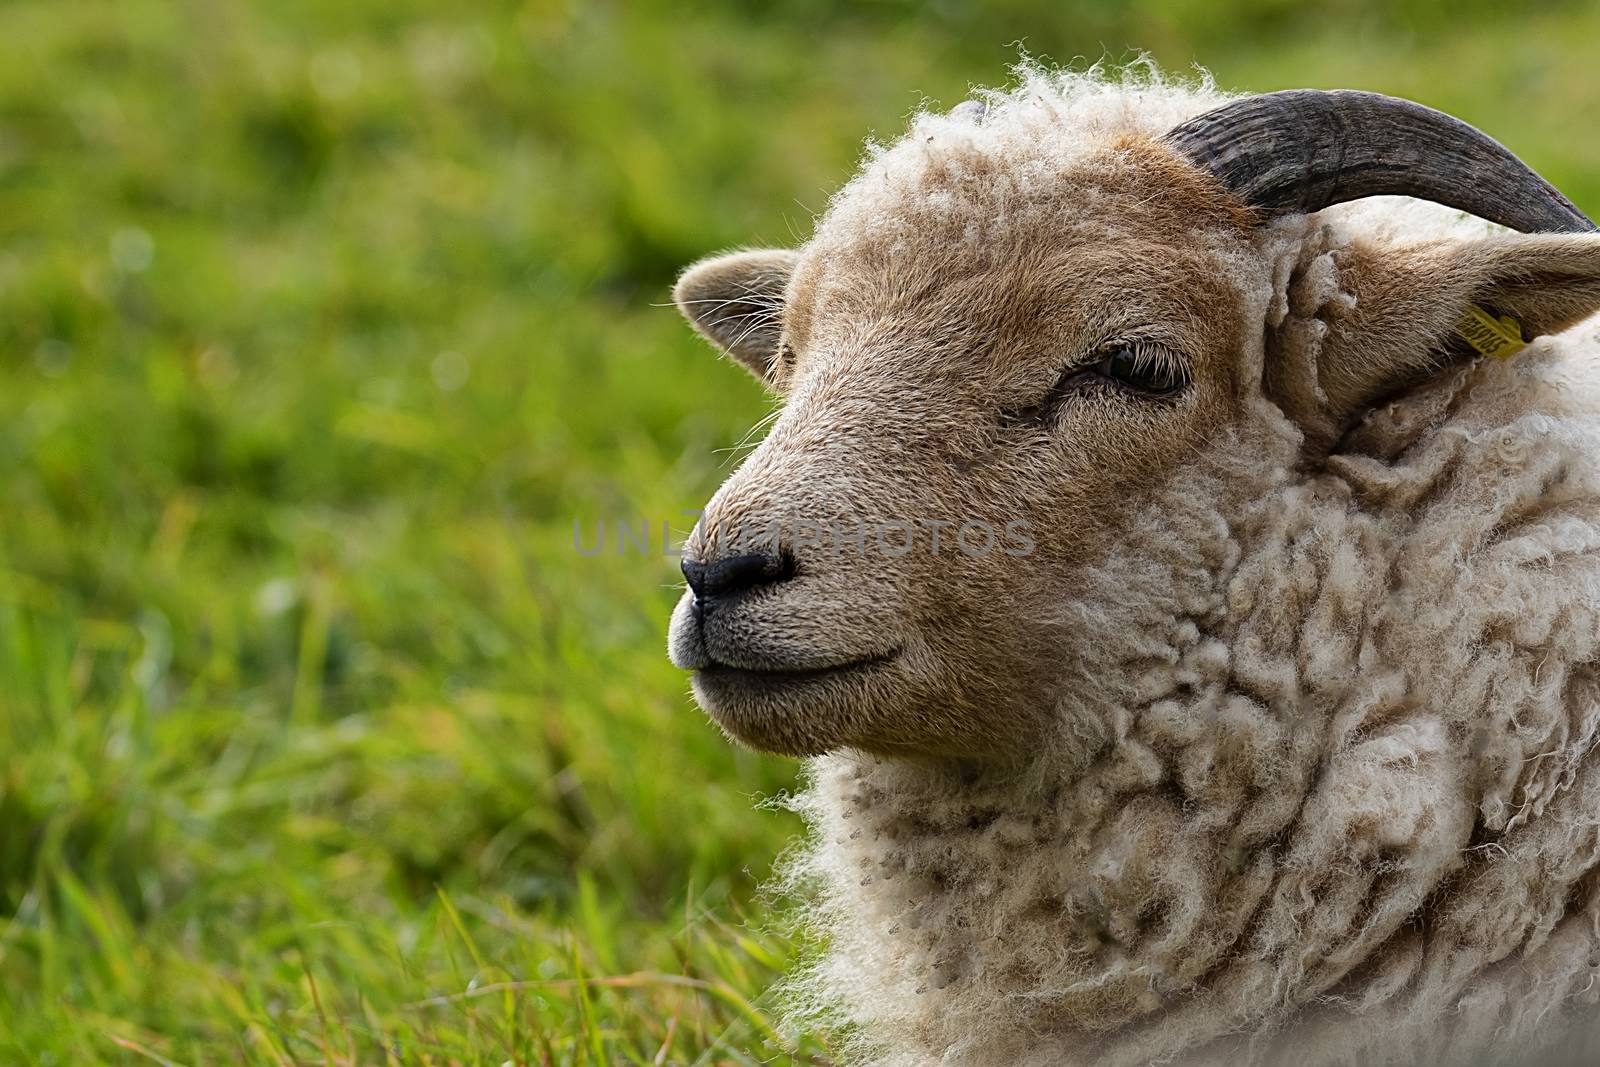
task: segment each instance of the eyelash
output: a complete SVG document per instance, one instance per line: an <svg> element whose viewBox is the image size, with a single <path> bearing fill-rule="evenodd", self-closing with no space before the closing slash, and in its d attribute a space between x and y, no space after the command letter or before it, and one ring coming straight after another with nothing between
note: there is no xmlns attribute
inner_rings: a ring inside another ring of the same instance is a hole
<svg viewBox="0 0 1600 1067"><path fill-rule="evenodd" d="M1164 347L1145 341L1114 341L1101 346L1095 354L1102 358L1089 369L1117 383L1132 392L1151 398L1171 398L1188 385L1188 376L1183 363Z"/></svg>
<svg viewBox="0 0 1600 1067"><path fill-rule="evenodd" d="M1113 340L1098 346L1087 360L1068 366L1040 402L1019 408L1001 409L1000 422L1007 426L1025 424L1043 425L1053 420L1068 396L1077 391L1095 389L1146 402L1170 402L1180 396L1189 386L1189 376L1183 362L1167 348L1153 342ZM1124 370L1149 376L1156 387L1148 388L1129 381L1127 372L1119 376L1113 363L1120 358ZM1131 356L1131 367L1126 361Z"/></svg>

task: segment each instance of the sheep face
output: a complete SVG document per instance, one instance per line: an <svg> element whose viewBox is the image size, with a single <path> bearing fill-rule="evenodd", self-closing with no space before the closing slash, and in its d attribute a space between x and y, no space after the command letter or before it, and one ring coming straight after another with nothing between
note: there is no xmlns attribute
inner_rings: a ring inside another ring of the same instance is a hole
<svg viewBox="0 0 1600 1067"><path fill-rule="evenodd" d="M768 436L713 498L684 549L691 588L675 610L669 645L674 662L693 671L696 699L733 738L762 749L810 755L848 746L884 754L992 758L1075 745L1068 759L1108 740L1107 705L1093 711L1083 698L1086 678L1126 674L1141 639L1100 620L1119 618L1131 581L1165 590L1166 602L1141 601L1155 620L1181 620L1218 590L1192 546L1167 544L1162 583L1137 516L1190 474L1216 522L1231 526L1266 483L1315 468L1362 413L1472 354L1454 338L1455 325L1474 302L1514 316L1527 339L1565 329L1600 307L1600 243L1591 235L1439 236L1402 245L1302 215L1266 223L1160 137L1183 113L1165 104L1087 104L1079 120L1018 98L979 125L960 115L925 117L845 188L802 250L739 252L690 267L675 290L680 308L701 333L768 384L784 404Z"/></svg>
<svg viewBox="0 0 1600 1067"><path fill-rule="evenodd" d="M846 746L894 754L998 756L1039 744L1056 699L1080 667L1065 650L1096 639L1059 617L1060 593L1122 537L1124 523L1144 495L1242 413L1238 355L1244 340L1239 265L1252 263L1247 218L1200 174L1152 143L1129 139L1087 155L1043 196L1026 197L986 169L983 155L938 159L869 196L843 197L801 252L744 252L704 262L686 272L675 295L692 324L768 383L784 404L768 436L713 498L684 549L692 584L674 614L669 648L676 664L693 670L696 699L733 738L762 749L808 755Z"/></svg>

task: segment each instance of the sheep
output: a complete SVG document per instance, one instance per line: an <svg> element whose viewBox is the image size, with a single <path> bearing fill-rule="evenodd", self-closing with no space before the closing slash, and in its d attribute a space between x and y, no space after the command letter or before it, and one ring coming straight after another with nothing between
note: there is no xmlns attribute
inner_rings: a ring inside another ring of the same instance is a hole
<svg viewBox="0 0 1600 1067"><path fill-rule="evenodd" d="M683 549L687 589L672 617L668 649L707 715L739 744L806 758L808 839L787 873L826 949L788 987L798 1014L845 1024L854 1063L993 1065L1482 1063L1542 1055L1595 1018L1600 981L1600 425L1600 242L1583 213L1484 134L1421 106L1368 94L1299 92L1238 98L1155 74L1024 70L1015 85L944 114L920 113L897 143L873 148L799 250L739 250L692 265L674 291L689 323L782 401L769 433L714 495ZM953 550L951 532L979 522L1020 536L985 552Z"/></svg>

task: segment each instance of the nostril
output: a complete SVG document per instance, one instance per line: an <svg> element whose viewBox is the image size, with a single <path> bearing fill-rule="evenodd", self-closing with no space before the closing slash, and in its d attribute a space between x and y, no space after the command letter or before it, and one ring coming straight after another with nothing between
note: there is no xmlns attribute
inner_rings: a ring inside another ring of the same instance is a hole
<svg viewBox="0 0 1600 1067"><path fill-rule="evenodd" d="M723 596L743 591L776 578L779 572L780 562L776 557L758 553L735 556L718 561L709 568L705 580L705 596L710 597Z"/></svg>
<svg viewBox="0 0 1600 1067"><path fill-rule="evenodd" d="M763 553L750 553L705 563L686 558L682 560L682 571L696 598L702 601L734 594L762 585L785 580L793 575L794 569L788 557Z"/></svg>
<svg viewBox="0 0 1600 1067"><path fill-rule="evenodd" d="M690 588L697 598L703 600L706 576L709 569L706 564L684 557L681 561L681 570Z"/></svg>

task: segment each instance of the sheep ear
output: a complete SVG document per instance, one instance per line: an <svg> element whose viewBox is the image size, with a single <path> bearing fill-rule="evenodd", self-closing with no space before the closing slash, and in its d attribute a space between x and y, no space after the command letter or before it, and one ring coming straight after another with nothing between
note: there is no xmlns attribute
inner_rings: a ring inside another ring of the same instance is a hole
<svg viewBox="0 0 1600 1067"><path fill-rule="evenodd" d="M673 292L678 308L698 332L768 385L772 384L780 337L784 293L798 255L789 250L754 250L723 255L698 262L684 271Z"/></svg>
<svg viewBox="0 0 1600 1067"><path fill-rule="evenodd" d="M1510 234L1471 241L1444 241L1405 247L1356 243L1307 260L1284 298L1285 319L1274 328L1286 358L1268 360L1268 390L1290 414L1308 425L1309 437L1333 437L1363 410L1465 359L1483 356L1514 358L1522 343L1566 329L1600 310L1600 235ZM1292 358L1296 349L1316 352L1311 361ZM1307 296L1320 288L1324 297Z"/></svg>

